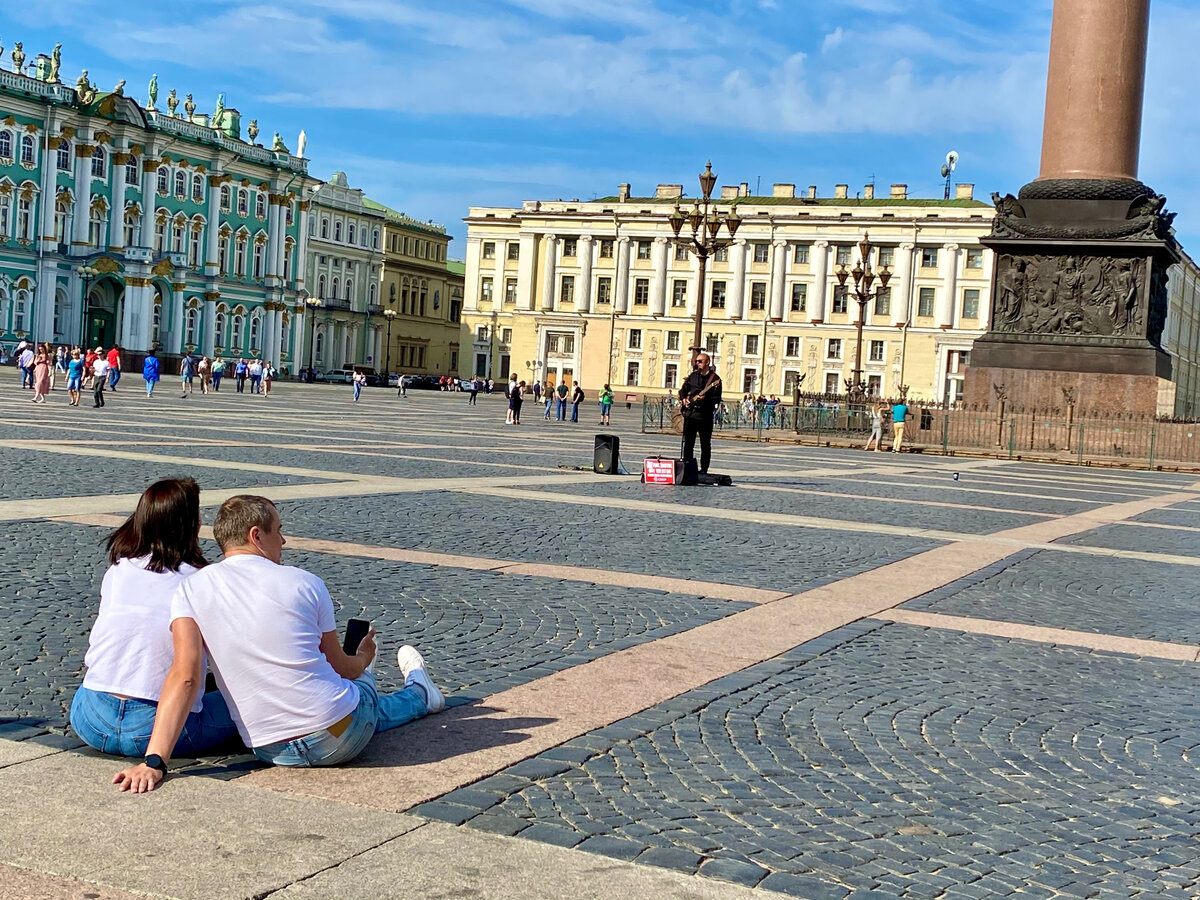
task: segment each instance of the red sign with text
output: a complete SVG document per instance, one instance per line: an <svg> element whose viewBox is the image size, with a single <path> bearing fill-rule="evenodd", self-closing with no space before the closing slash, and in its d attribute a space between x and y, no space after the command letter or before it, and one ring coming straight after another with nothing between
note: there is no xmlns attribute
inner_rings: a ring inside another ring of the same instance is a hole
<svg viewBox="0 0 1200 900"><path fill-rule="evenodd" d="M644 459L644 481L648 484L663 484L674 485L676 481L676 469L677 461L673 459L652 459Z"/></svg>

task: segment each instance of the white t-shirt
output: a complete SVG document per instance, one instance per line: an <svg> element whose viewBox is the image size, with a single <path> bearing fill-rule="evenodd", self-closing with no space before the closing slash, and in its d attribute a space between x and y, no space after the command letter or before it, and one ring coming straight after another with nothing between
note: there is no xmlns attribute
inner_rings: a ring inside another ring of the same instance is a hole
<svg viewBox="0 0 1200 900"><path fill-rule="evenodd" d="M97 359L93 362L92 367L95 377L99 378L103 378L106 374L109 367L107 361L102 357L97 357Z"/></svg>
<svg viewBox="0 0 1200 900"><path fill-rule="evenodd" d="M200 571L181 585L171 602L171 618L194 618L202 635L211 668L241 737L252 748L306 735L330 727L355 710L359 702L358 686L337 674L319 647L322 634L336 629L332 599L321 579L299 568L282 566L256 555L235 555Z"/></svg>
<svg viewBox="0 0 1200 900"><path fill-rule="evenodd" d="M173 661L173 644L170 629L172 597L185 579L198 570L184 563L178 572L153 573L145 568L149 561L147 556L136 559L123 558L107 570L102 581L99 613L90 635L85 661L87 669L83 683L88 689L153 701L158 701L164 680ZM201 712L201 688L192 707L193 712Z"/></svg>

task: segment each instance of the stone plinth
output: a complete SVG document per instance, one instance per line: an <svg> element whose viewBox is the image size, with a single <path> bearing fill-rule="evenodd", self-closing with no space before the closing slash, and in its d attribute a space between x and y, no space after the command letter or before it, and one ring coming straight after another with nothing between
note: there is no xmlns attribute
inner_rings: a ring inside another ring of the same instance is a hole
<svg viewBox="0 0 1200 900"><path fill-rule="evenodd" d="M1169 379L1153 374L1122 374L1009 367L973 367L967 371L964 387L964 402L970 406L998 411L1000 403L999 387L1006 398L1006 409L1014 411L1032 409L1065 409L1072 400L1077 409L1099 414L1136 411L1150 415L1171 416L1174 410L1175 386Z"/></svg>

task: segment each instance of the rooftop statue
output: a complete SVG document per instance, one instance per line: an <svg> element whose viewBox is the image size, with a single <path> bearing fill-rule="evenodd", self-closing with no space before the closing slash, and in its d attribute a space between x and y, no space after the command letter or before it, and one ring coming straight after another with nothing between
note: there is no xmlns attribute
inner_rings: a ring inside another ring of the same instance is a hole
<svg viewBox="0 0 1200 900"><path fill-rule="evenodd" d="M168 107L169 114L172 118L176 116L176 109L178 105L178 98L175 89L171 89L166 102Z"/></svg>
<svg viewBox="0 0 1200 900"><path fill-rule="evenodd" d="M11 54L13 66L13 71L19 74L24 74L24 65L26 56L23 51L23 44L19 41L15 43Z"/></svg>
<svg viewBox="0 0 1200 900"><path fill-rule="evenodd" d="M113 89L111 93L117 96L124 96L124 88L126 83L126 79L121 79Z"/></svg>
<svg viewBox="0 0 1200 900"><path fill-rule="evenodd" d="M304 157L307 141L307 136L305 130L302 129L299 134L297 149L297 156L302 158Z"/></svg>
<svg viewBox="0 0 1200 900"><path fill-rule="evenodd" d="M148 102L147 109L155 112L158 95L158 86L157 75L153 74L149 83L148 92Z"/></svg>
<svg viewBox="0 0 1200 900"><path fill-rule="evenodd" d="M222 91L218 96L210 124L214 128L221 129L225 110L225 95Z"/></svg>
<svg viewBox="0 0 1200 900"><path fill-rule="evenodd" d="M60 79L61 57L61 51L62 43L56 43L51 55L51 65L48 79L50 83L59 83Z"/></svg>
<svg viewBox="0 0 1200 900"><path fill-rule="evenodd" d="M289 152L284 143L282 138L278 132L274 132L272 147L272 151L277 152L287 153Z"/></svg>

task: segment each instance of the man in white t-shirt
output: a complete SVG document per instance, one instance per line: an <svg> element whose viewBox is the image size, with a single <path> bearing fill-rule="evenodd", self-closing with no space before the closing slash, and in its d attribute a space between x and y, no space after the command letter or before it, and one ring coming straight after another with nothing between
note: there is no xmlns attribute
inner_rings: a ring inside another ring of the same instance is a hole
<svg viewBox="0 0 1200 900"><path fill-rule="evenodd" d="M105 405L104 393L106 380L106 376L109 366L105 357L98 348L97 352L98 354L92 365L92 369L94 378L93 384L94 402L94 407L99 408Z"/></svg>
<svg viewBox="0 0 1200 900"><path fill-rule="evenodd" d="M268 498L241 494L226 500L217 513L213 533L225 557L220 563L203 568L181 585L170 602L174 660L162 687L146 760L117 774L112 781L122 789L145 793L159 785L196 693L202 687L205 654L240 735L259 759L275 765L296 766L337 765L360 755L373 735L445 708L445 698L430 679L421 656L413 647L401 646L396 660L405 677L405 689L392 694L379 694L370 666L377 650L372 629L352 657L344 653L335 626L333 603L323 581L305 570L280 564L284 542L278 511Z"/></svg>

